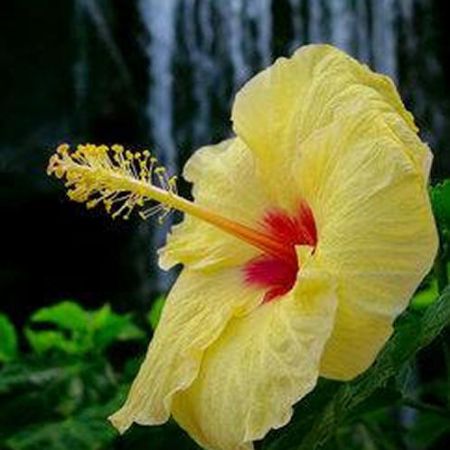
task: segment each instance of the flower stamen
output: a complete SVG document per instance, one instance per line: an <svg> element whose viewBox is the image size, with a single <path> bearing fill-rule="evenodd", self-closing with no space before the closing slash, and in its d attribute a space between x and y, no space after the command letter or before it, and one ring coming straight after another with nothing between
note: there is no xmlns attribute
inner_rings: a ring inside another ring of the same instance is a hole
<svg viewBox="0 0 450 450"><path fill-rule="evenodd" d="M157 161L147 150L134 153L119 145L112 146L80 145L73 152L66 143L58 147L56 153L50 158L47 173L65 180L69 198L77 202L86 203L87 208L93 208L102 202L107 212L114 218L121 217L128 219L133 210L138 210L141 218L145 219L158 214L160 223L174 209L189 214L214 226L256 247L266 253L280 258L289 259L295 258L295 254L283 242L263 230L257 230L222 216L213 211L188 200L178 195L175 176L169 177L165 168L159 165Z"/></svg>

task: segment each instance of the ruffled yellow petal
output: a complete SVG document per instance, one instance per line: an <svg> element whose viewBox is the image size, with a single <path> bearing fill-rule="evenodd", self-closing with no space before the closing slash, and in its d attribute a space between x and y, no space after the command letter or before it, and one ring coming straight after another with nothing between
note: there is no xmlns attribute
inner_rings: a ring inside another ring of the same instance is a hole
<svg viewBox="0 0 450 450"><path fill-rule="evenodd" d="M398 141L399 147L406 155L417 169L421 173L423 177L424 184L427 185L431 167L433 156L430 149L427 144L423 143L419 138L417 134L417 130L405 125L407 124L396 114L388 113L390 114L383 114L383 120L392 133L392 137Z"/></svg>
<svg viewBox="0 0 450 450"><path fill-rule="evenodd" d="M288 422L292 414L292 405L309 392L316 384L323 347L330 334L334 317L336 300L332 284L323 277L316 278L304 273L297 285L289 295L261 306L247 316L233 319L219 338L206 352L198 377L188 390L175 394L173 406L174 417L203 448L214 450L240 450L253 448L252 441L260 439L272 428L279 428Z"/></svg>
<svg viewBox="0 0 450 450"><path fill-rule="evenodd" d="M415 288L430 267L438 244L426 188L431 158L428 147L419 141L411 115L405 110L390 79L375 74L341 52L328 46L311 46L296 53L292 59L282 59L247 84L236 99L233 117L237 138L198 151L186 166L185 177L194 183L195 202L224 217L255 228L265 212L274 207L290 211L303 199L312 208L318 231L318 245L312 255L309 248L298 249L302 267L295 288L284 297L258 307L264 293L243 283L241 266L259 253L256 249L195 218L187 217L173 232L161 254L161 266L168 267L181 262L186 267L170 295L161 323L125 405L111 420L123 431L133 422L155 424L166 421L171 411L183 427L205 448L224 450L251 449L253 440L262 438L270 429L280 427L290 419L292 405L313 388L318 375L347 380L367 369L391 333L393 320L405 307Z"/></svg>
<svg viewBox="0 0 450 450"><path fill-rule="evenodd" d="M373 72L336 48L326 45L313 45L300 48L290 59L279 58L274 65L260 73L248 82L238 94L233 107L232 117L237 135L243 139L258 159L258 165L263 177L270 186L270 193L274 201L281 206L289 208L291 203L297 201L297 195L290 168L301 153L302 142L317 130L328 125L349 112L357 110L376 110L381 114L389 116L392 123L400 123L403 131L411 137L416 130L411 114L406 111L392 81L387 77ZM424 146L417 143L416 148L407 148L420 168L429 168L428 152Z"/></svg>
<svg viewBox="0 0 450 450"><path fill-rule="evenodd" d="M268 207L268 201L264 193L263 185L256 176L253 155L239 138L234 138L215 145L202 148L194 153L186 165L184 171L184 178L194 183L193 192L195 202L225 217L253 227ZM162 250L160 256L160 265L166 269L178 263L197 269L204 268L214 269L239 265L255 256L257 252L254 248L210 225L190 216L185 216L183 222L173 228L166 246Z"/></svg>
<svg viewBox="0 0 450 450"><path fill-rule="evenodd" d="M174 394L180 390L185 389L193 382L197 375L205 349L217 339L230 319L245 314L254 308L261 300L261 293L244 285L241 273L237 270L222 270L208 276L184 269L168 296L159 325L149 347L146 357L132 386L128 398L122 408L110 418L113 423L122 433L134 422L147 425L163 423L168 419Z"/></svg>
<svg viewBox="0 0 450 450"><path fill-rule="evenodd" d="M418 170L410 156L412 149L405 146L377 110L367 111L362 110L339 120L310 136L302 145L302 157L296 167L298 189L314 211L319 237L315 257L316 264L337 279L338 305L336 323L322 360L321 375L332 378L349 379L366 370L392 332L392 321L404 310L416 287L431 267L437 248L437 237L425 183L426 179L424 171Z"/></svg>

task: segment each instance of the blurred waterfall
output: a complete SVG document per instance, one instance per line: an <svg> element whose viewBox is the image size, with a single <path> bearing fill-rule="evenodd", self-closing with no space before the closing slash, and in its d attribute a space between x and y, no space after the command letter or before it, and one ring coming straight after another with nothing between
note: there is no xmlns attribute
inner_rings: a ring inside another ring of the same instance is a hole
<svg viewBox="0 0 450 450"><path fill-rule="evenodd" d="M201 2L197 12L195 6L195 0L184 0L182 7L183 22L182 28L188 55L190 56L190 66L197 68L193 72L192 76L193 80L192 93L196 107L196 119L192 122L192 126L189 131L192 135L193 141L196 142L203 136L207 135L209 131L212 108L210 99L211 91L218 75L218 69L213 57L213 47L214 31L212 21L212 12L211 1Z"/></svg>
<svg viewBox="0 0 450 450"><path fill-rule="evenodd" d="M225 137L230 128L229 114L234 94L254 74L271 63L276 55L289 54L301 44L324 42L332 43L366 63L376 70L390 76L401 86L415 80L413 74L401 79L400 60L415 61L416 51L414 20L417 8L426 4L426 0L165 0L139 0L140 15L149 39L145 50L149 60L148 69L150 83L147 107L150 135L153 148L171 173L179 172L178 167L186 158L180 156L180 149L189 153L200 146ZM414 101L423 102L423 91L414 88ZM279 8L283 11L281 20L275 13ZM438 118L431 120L437 123L441 120L433 113ZM157 245L163 241L158 236ZM161 281L160 288L167 286ZM280 35L284 41L280 45Z"/></svg>
<svg viewBox="0 0 450 450"><path fill-rule="evenodd" d="M368 3L364 0L356 2L355 20L352 25L356 28L355 35L355 40L357 44L357 55L360 60L365 62L369 64L371 53L370 27L368 26L369 20L369 12Z"/></svg>
<svg viewBox="0 0 450 450"><path fill-rule="evenodd" d="M397 79L397 40L395 23L396 19L396 0L377 0L372 2L372 35L373 65L376 70L388 74L395 80Z"/></svg>
<svg viewBox="0 0 450 450"><path fill-rule="evenodd" d="M331 36L330 40L338 47L347 52L353 53L355 40L354 31L354 27L357 11L352 11L350 3L344 0L330 0L330 26Z"/></svg>
<svg viewBox="0 0 450 450"><path fill-rule="evenodd" d="M154 143L154 149L158 158L169 170L174 171L177 167L177 156L173 133L173 116L174 112L173 103L173 74L172 70L175 51L177 47L176 42L175 17L178 0L140 0L139 5L142 19L150 38L149 42L145 49L149 60L149 71L152 88L147 103L147 112Z"/></svg>
<svg viewBox="0 0 450 450"><path fill-rule="evenodd" d="M398 56L397 52L398 30L397 24L399 4L405 3L401 0L359 0L355 2L351 0L309 0L307 11L309 19L309 33L304 32L302 42L327 42L336 46L369 64L376 70L389 75L395 80L397 79L397 64ZM290 0L293 14L292 20L294 29L298 27L299 18L294 15L301 12L298 5L302 0Z"/></svg>
<svg viewBox="0 0 450 450"><path fill-rule="evenodd" d="M304 0L289 0L291 10L292 26L292 37L290 45L290 50L292 51L305 42L306 33L305 32L305 26L303 14L303 8Z"/></svg>
<svg viewBox="0 0 450 450"><path fill-rule="evenodd" d="M150 89L147 104L147 114L153 142L152 151L158 159L167 169L170 175L177 173L178 165L173 123L174 111L173 80L173 61L177 47L176 42L175 15L179 0L139 0L139 7L142 20L150 39L145 49L149 62L148 70L152 88ZM153 241L153 250L162 246L171 224L170 215L162 226L156 226ZM158 290L167 291L172 278L159 272L156 281ZM151 257L156 259L156 252L151 251Z"/></svg>
<svg viewBox="0 0 450 450"><path fill-rule="evenodd" d="M325 35L325 31L324 11L323 6L321 0L309 0L308 7L308 11L309 21L308 23L309 27L309 31L308 42L322 42L326 40Z"/></svg>

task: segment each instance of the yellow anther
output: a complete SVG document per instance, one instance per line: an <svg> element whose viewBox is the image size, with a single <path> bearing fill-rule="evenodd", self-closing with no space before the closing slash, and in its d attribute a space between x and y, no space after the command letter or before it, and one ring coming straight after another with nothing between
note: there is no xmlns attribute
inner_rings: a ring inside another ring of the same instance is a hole
<svg viewBox="0 0 450 450"><path fill-rule="evenodd" d="M62 144L57 148L56 152L61 155L62 155L68 152L69 148L69 145L65 144Z"/></svg>
<svg viewBox="0 0 450 450"><path fill-rule="evenodd" d="M124 151L124 147L123 146L118 144L114 144L111 148L115 153L122 153Z"/></svg>
<svg viewBox="0 0 450 450"><path fill-rule="evenodd" d="M86 204L87 209L90 209L95 207L101 200L102 199L94 199L87 201Z"/></svg>
<svg viewBox="0 0 450 450"><path fill-rule="evenodd" d="M106 199L103 201L105 209L108 214L110 214L112 209L113 203L111 200Z"/></svg>
<svg viewBox="0 0 450 450"><path fill-rule="evenodd" d="M102 202L107 212L115 218L121 216L127 220L134 208L143 209L149 202L162 201L161 196L165 191L172 190L176 192L174 185L168 186L164 179L160 179L160 174L165 173L164 168L154 166L156 158L150 157L148 150L133 153L120 145L114 145L110 148L104 145L98 146L90 144L77 146L76 150L72 152L66 143L58 147L56 152L50 159L47 172L59 178L65 178L65 183L68 188L68 197L77 202L86 202L87 208L93 208ZM152 174L156 172L158 176L153 180ZM158 212L163 210L158 204ZM156 190L156 197L152 194ZM154 181L159 182L155 186Z"/></svg>

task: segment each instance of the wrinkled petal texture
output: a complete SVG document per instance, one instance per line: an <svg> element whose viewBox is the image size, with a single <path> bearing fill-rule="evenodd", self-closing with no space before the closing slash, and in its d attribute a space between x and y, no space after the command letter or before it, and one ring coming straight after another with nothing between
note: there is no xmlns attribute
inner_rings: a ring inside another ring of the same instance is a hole
<svg viewBox="0 0 450 450"><path fill-rule="evenodd" d="M298 281L298 286L280 301L266 303L247 316L232 320L220 337L206 352L199 375L190 388L176 395L173 412L176 420L193 434L204 448L228 450L253 448L252 441L262 438L270 428L279 428L290 420L293 404L314 388L316 382L321 354L332 329L336 300L332 286L324 277L316 279L305 273Z"/></svg>
<svg viewBox="0 0 450 450"><path fill-rule="evenodd" d="M243 139L258 159L259 166L266 183L270 184L271 197L280 206L289 206L298 196L295 183L288 183L287 177L297 175L290 170L293 160L300 155L299 149L302 142L317 130L322 128L350 113L361 109L376 111L394 126L398 125L412 142L403 149L422 171L428 172L430 164L430 155L428 149L413 135L416 130L411 114L406 111L394 85L388 77L374 73L344 53L333 47L326 45L311 45L300 48L290 59L282 58L278 59L275 64L257 75L237 94L232 113L234 128L238 136Z"/></svg>
<svg viewBox="0 0 450 450"><path fill-rule="evenodd" d="M418 139L412 117L404 108L393 84L389 78L376 74L335 48L328 46L308 46L300 50L290 59L281 59L250 81L237 96L233 111L234 129L255 155L261 176L270 183L273 201L288 208L300 195L312 208L318 229L319 242L314 260L328 274L332 274L338 281L338 310L335 327L323 357L321 374L330 378L351 379L369 366L392 332L392 322L404 308L418 284L430 268L437 249L437 237L426 188L431 160L431 151Z"/></svg>
<svg viewBox="0 0 450 450"><path fill-rule="evenodd" d="M207 276L201 273L185 269L178 278L167 299L158 327L149 347L146 357L132 386L127 400L123 407L111 417L111 421L120 431L124 431L134 422L145 425L163 424L169 417L173 396L177 391L187 388L197 376L204 351L220 336L229 320L234 316L244 315L255 308L260 300L260 294L242 283L242 275L235 269L226 269Z"/></svg>
<svg viewBox="0 0 450 450"><path fill-rule="evenodd" d="M392 332L392 322L405 308L418 284L431 267L437 247L437 238L423 177L402 150L402 145L380 116L373 112L362 112L354 116L348 116L314 134L304 142L302 156L298 164L298 187L315 212L319 241L315 255L315 262L338 281L338 310L334 331L327 345L322 361L321 375L331 378L350 379L362 372L370 365Z"/></svg>
<svg viewBox="0 0 450 450"><path fill-rule="evenodd" d="M278 428L289 421L292 405L313 388L319 375L344 380L353 378L369 366L391 334L393 321L405 308L412 293L431 266L437 247L436 231L426 191L432 153L420 140L411 115L406 111L392 82L328 45L313 45L296 52L291 59L281 59L251 80L237 95L232 114L235 138L198 150L186 165L184 177L194 185L193 194L196 203L240 223L257 229L265 213L274 208L293 214L301 201L305 201L313 212L319 241L313 253L310 248L298 248L300 270L292 291L263 305L264 290L246 284L242 268L260 253L254 248L195 218L187 217L173 230L160 254L160 265L166 269L181 262L184 268L169 296L156 333L124 407L111 418L121 431L133 423L154 424L166 421L170 413L204 448L223 450L251 449L253 440L262 438L271 428Z"/></svg>
<svg viewBox="0 0 450 450"><path fill-rule="evenodd" d="M184 168L184 178L193 183L193 195L196 202L228 218L253 227L270 206L268 199L264 192L264 182L257 177L253 155L240 138L232 138L217 145L204 147L194 153ZM244 263L259 254L252 246L244 245L236 238L194 217L186 216L182 223L174 226L160 257L160 265L166 270L179 262L193 269L214 270L219 268L234 267Z"/></svg>

